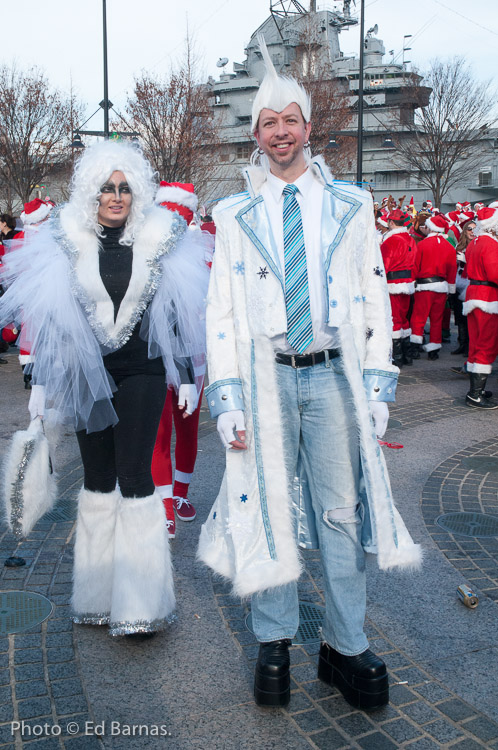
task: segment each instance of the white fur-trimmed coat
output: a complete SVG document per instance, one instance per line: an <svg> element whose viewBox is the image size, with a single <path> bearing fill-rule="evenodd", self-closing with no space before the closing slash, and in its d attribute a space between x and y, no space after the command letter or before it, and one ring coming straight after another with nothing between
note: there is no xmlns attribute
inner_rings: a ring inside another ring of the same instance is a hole
<svg viewBox="0 0 498 750"><path fill-rule="evenodd" d="M226 472L217 498L202 531L197 555L216 572L232 580L235 593L243 596L298 579L301 565L291 522L291 507L284 466L284 451L272 338L286 331L287 324L282 274L260 191L265 172L251 168L247 172L249 191L223 201L214 212L217 228L216 247L208 297L207 320L208 365L210 380L206 393L212 415L239 407L245 410L247 451L227 451ZM385 462L371 422L368 399L393 400L398 369L390 362L392 326L390 304L379 245L376 236L370 195L361 189L333 182L322 161L317 158L312 166L316 177L324 183L321 236L327 294L328 325L338 328L345 373L351 385L360 440L362 472L361 499L365 508L363 535L365 551L377 553L380 568L419 566L422 556L420 547L414 544L393 503ZM306 518L309 534L304 542L304 529L298 530L304 546L310 546L314 521L306 511L305 477L295 496Z"/></svg>

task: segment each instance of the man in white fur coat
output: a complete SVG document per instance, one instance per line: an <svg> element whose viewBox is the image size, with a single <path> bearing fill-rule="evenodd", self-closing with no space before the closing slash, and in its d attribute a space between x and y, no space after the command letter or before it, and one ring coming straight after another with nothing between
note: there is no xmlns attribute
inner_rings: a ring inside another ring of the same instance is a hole
<svg viewBox="0 0 498 750"><path fill-rule="evenodd" d="M320 548L324 567L326 607L319 664L319 678L338 687L351 704L368 710L388 703L386 664L370 651L363 629L366 604L364 551L377 552L380 568L418 566L421 558L392 502L389 480L377 436L383 436L389 418L386 402L394 400L398 368L391 364L391 311L381 254L376 235L370 194L354 186L336 185L321 159L309 159L310 97L296 81L276 75L263 40L259 41L268 71L253 104L253 126L262 166L246 169L247 191L222 201L214 213L217 233L207 312L208 367L211 381L205 395L228 454L222 487L201 533L198 556L216 572L232 580L235 593L251 597L253 629L261 645L255 675L255 699L259 705L285 705L290 699L289 646L298 628L297 580L302 569L297 546Z"/></svg>

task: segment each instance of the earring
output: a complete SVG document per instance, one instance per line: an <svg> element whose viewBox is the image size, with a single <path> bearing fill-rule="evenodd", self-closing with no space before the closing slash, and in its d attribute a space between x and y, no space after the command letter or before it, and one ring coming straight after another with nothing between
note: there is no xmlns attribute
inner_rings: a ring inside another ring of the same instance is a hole
<svg viewBox="0 0 498 750"><path fill-rule="evenodd" d="M259 155L263 155L264 153L264 149L263 151L260 147L259 149L258 147L257 152Z"/></svg>
<svg viewBox="0 0 498 750"><path fill-rule="evenodd" d="M310 142L308 141L304 143L304 148L310 148Z"/></svg>

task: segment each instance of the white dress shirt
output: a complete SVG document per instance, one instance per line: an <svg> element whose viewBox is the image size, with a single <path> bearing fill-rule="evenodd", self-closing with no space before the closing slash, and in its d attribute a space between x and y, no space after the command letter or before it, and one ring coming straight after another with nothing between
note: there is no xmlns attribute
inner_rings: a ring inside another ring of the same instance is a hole
<svg viewBox="0 0 498 750"><path fill-rule="evenodd" d="M323 260L321 256L321 219L324 187L314 176L309 168L293 183L298 189L297 198L301 212L305 245L313 336L313 340L304 353L318 352L325 349L336 348L338 344L337 330L326 325L326 281ZM265 204L279 257L282 277L285 277L283 225L283 190L288 183L269 173L261 191ZM273 338L275 351L286 353L296 353L295 349L288 343L287 336L283 334Z"/></svg>

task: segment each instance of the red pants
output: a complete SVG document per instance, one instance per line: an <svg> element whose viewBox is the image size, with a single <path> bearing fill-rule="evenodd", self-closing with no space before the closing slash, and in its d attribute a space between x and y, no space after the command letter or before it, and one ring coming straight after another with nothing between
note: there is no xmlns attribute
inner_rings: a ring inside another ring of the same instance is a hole
<svg viewBox="0 0 498 750"><path fill-rule="evenodd" d="M412 341L414 336L419 337L423 337L425 323L429 316L430 321L430 344L436 344L431 349L440 348L442 340L442 324L446 301L447 297L446 293L430 291L416 291L413 309L411 317Z"/></svg>
<svg viewBox="0 0 498 750"><path fill-rule="evenodd" d="M445 330L449 330L451 325L451 308L447 307L445 307L444 314L443 313L442 328Z"/></svg>
<svg viewBox="0 0 498 750"><path fill-rule="evenodd" d="M467 364L468 372L491 373L492 365L498 355L498 315L482 311L481 309L475 308L467 315L467 319L469 335L469 354Z"/></svg>
<svg viewBox="0 0 498 750"><path fill-rule="evenodd" d="M407 294L390 294L390 299L393 323L393 338L403 338L410 334L404 332L410 330L410 323L408 319L408 314L410 303L410 299L411 295Z"/></svg>
<svg viewBox="0 0 498 750"><path fill-rule="evenodd" d="M156 487L172 486L172 475L171 448L172 426L174 418L176 436L175 457L175 484L169 496L180 497L187 497L189 482L194 469L197 451L199 418L202 403L203 387L201 391L197 408L189 417L183 418L184 410L178 409L178 397L173 388L169 388L161 417L152 459L152 477Z"/></svg>

